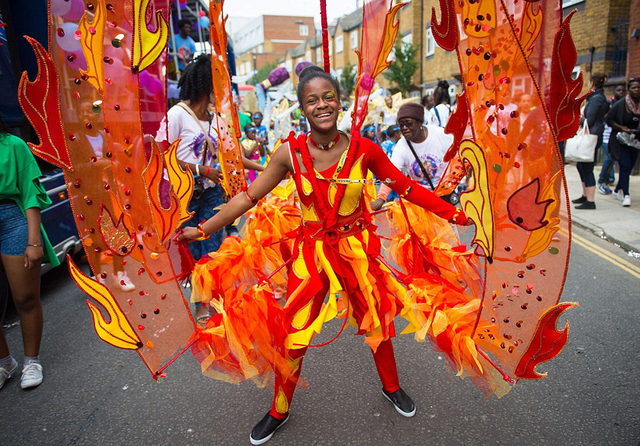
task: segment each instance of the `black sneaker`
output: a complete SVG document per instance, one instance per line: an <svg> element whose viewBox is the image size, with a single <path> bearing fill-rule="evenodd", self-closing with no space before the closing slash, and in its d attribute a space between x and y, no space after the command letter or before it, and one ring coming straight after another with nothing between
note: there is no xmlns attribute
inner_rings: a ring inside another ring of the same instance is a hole
<svg viewBox="0 0 640 446"><path fill-rule="evenodd" d="M586 196L583 195L579 198L571 200L572 203L575 204L581 204L586 202L587 200Z"/></svg>
<svg viewBox="0 0 640 446"><path fill-rule="evenodd" d="M585 202L574 207L575 209L592 210L596 209L596 205L595 202L587 201L585 201Z"/></svg>
<svg viewBox="0 0 640 446"><path fill-rule="evenodd" d="M250 441L252 445L261 445L269 441L272 437L277 429L287 422L289 417L289 413L284 419L280 420L274 417L268 412L263 418L253 429L250 435Z"/></svg>
<svg viewBox="0 0 640 446"><path fill-rule="evenodd" d="M398 390L392 393L387 392L383 387L383 394L388 400L392 402L397 412L406 417L413 417L416 412L416 407L413 401L402 389L398 389Z"/></svg>

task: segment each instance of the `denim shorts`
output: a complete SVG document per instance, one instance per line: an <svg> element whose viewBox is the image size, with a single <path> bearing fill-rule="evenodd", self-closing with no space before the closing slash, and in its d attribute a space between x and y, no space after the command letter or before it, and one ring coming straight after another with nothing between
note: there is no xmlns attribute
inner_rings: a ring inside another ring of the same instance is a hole
<svg viewBox="0 0 640 446"><path fill-rule="evenodd" d="M28 226L26 218L16 203L12 200L2 200L0 203L0 253L4 255L13 256L23 255L28 243Z"/></svg>

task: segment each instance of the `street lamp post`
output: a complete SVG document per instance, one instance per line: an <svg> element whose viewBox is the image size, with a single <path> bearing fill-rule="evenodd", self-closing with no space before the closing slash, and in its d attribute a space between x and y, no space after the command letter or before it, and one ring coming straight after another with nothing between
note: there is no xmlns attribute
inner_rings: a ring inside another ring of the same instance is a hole
<svg viewBox="0 0 640 446"><path fill-rule="evenodd" d="M254 84L257 84L257 79L256 62L257 58L256 55L253 55L253 68L254 80Z"/></svg>

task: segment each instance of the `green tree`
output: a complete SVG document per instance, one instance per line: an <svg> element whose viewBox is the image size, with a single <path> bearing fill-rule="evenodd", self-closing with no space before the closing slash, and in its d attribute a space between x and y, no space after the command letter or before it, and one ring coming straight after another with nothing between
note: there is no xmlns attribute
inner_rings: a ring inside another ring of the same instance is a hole
<svg viewBox="0 0 640 446"><path fill-rule="evenodd" d="M417 47L408 43L397 43L394 48L395 55L395 59L388 68L384 71L384 77L395 85L406 95L412 83L412 78L418 67L417 53L418 51Z"/></svg>
<svg viewBox="0 0 640 446"><path fill-rule="evenodd" d="M265 80L274 69L278 67L276 62L272 62L265 65L258 69L256 75L252 77L246 82L251 85L256 85L256 84Z"/></svg>
<svg viewBox="0 0 640 446"><path fill-rule="evenodd" d="M349 63L344 68L341 74L340 79L340 84L342 91L348 98L352 93L355 87L355 77L356 67Z"/></svg>

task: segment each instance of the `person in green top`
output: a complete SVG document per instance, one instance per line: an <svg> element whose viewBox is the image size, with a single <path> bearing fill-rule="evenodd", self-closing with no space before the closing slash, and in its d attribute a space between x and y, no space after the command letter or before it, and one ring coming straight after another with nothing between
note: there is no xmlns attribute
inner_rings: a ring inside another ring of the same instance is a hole
<svg viewBox="0 0 640 446"><path fill-rule="evenodd" d="M39 356L43 327L43 315L40 300L40 278L41 262L47 262L55 266L60 264L41 225L41 211L52 203L38 179L41 175L40 169L25 142L9 133L9 129L0 116L0 270L6 273L12 295L21 323L25 358L24 358L21 382L22 389L38 386L42 382L43 376ZM18 367L18 363L10 354L3 329L0 329L0 389Z"/></svg>

